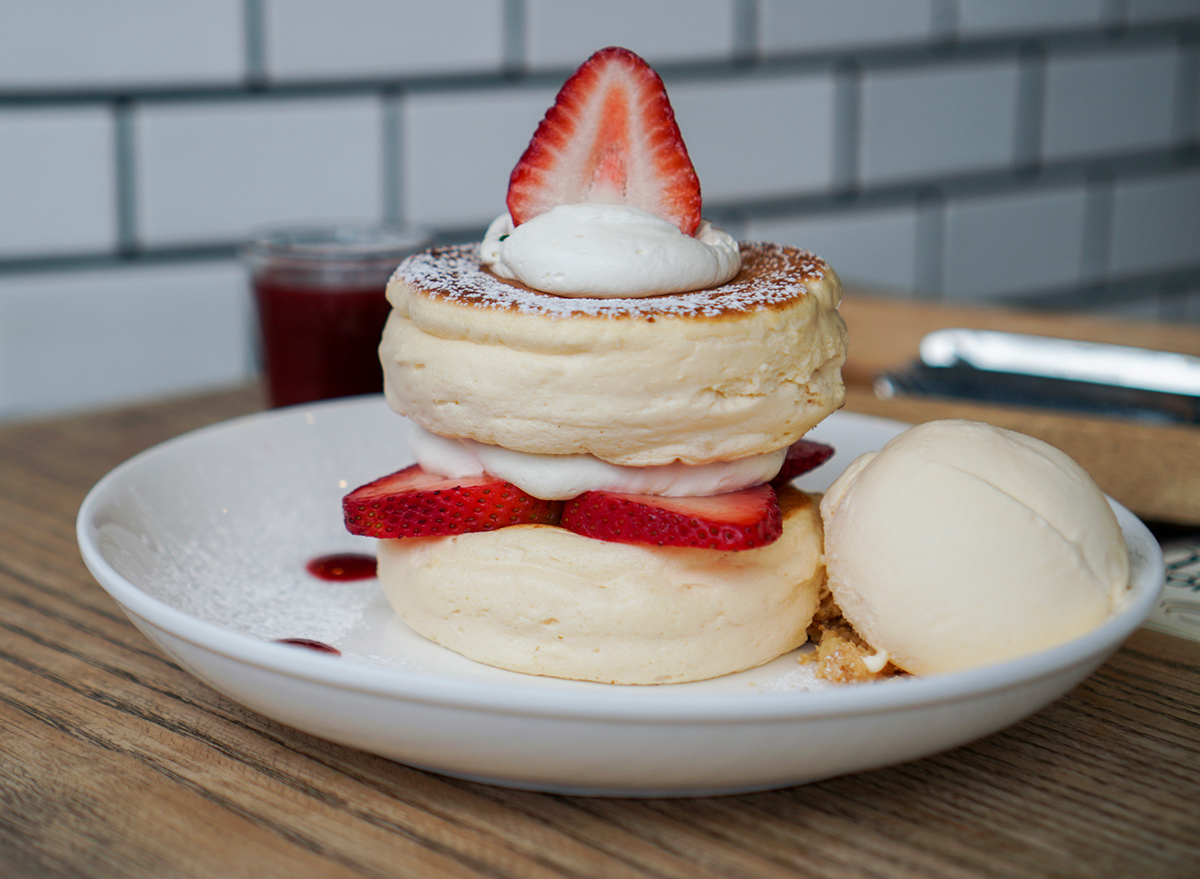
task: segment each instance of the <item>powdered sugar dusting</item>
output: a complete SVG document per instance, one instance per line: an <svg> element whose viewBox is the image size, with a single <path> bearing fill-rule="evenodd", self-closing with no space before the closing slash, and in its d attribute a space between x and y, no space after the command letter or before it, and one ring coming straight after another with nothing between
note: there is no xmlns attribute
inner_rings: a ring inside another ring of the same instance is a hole
<svg viewBox="0 0 1200 879"><path fill-rule="evenodd" d="M481 267L478 244L453 245L433 248L405 259L393 276L429 296L464 305L560 318L587 316L615 318L628 317L680 316L717 317L725 314L784 306L809 293L805 285L824 278L828 268L824 261L809 252L772 243L741 243L742 269L730 282L712 289L638 299L598 299L562 297L539 292L498 278Z"/></svg>

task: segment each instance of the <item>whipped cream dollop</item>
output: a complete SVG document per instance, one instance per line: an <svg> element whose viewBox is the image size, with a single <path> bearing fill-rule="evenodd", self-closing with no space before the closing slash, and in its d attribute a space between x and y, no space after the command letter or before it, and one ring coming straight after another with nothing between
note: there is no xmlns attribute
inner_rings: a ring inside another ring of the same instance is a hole
<svg viewBox="0 0 1200 879"><path fill-rule="evenodd" d="M586 454L546 455L520 452L467 439L451 439L434 434L413 423L409 435L411 449L423 470L450 478L461 478L488 473L513 484L529 494L546 500L566 500L590 490L682 497L703 496L732 491L767 482L780 471L787 448L734 461L694 465L679 463L642 467L615 465Z"/></svg>
<svg viewBox="0 0 1200 879"><path fill-rule="evenodd" d="M737 240L703 220L694 237L683 234L677 226L648 212L620 204L581 203L558 206L515 227L509 214L498 217L489 227L481 247L481 260L496 276L519 281L536 290L561 296L597 298L635 298L705 289L721 285L737 275L741 262Z"/></svg>

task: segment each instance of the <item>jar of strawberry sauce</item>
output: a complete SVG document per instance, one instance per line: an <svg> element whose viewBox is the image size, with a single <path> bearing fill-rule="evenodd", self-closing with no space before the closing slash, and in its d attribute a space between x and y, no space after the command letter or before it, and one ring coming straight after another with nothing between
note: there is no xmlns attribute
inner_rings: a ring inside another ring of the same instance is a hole
<svg viewBox="0 0 1200 879"><path fill-rule="evenodd" d="M269 402L276 407L324 399L380 392L384 383L376 349L390 308L385 296L386 283L401 260L428 245L428 235L419 230L384 225L347 223L268 229L254 236L243 251L251 272L260 333L261 359Z"/></svg>

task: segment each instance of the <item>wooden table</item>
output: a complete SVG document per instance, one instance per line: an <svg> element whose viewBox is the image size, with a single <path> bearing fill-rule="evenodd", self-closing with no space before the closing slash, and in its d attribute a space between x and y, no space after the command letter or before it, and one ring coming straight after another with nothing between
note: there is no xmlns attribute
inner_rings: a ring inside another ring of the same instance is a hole
<svg viewBox="0 0 1200 879"><path fill-rule="evenodd" d="M255 388L0 428L0 877L490 877L923 877L1180 877L1200 875L1200 644L1142 629L1095 675L1062 700L1016 726L966 747L910 764L785 790L722 798L641 801L576 798L515 791L444 778L311 738L256 715L221 697L167 660L133 628L83 568L75 543L73 520L84 493L103 473L141 449L190 429L259 409L263 401ZM846 308L858 351L873 351L893 366L912 355L903 343L885 354L871 338L899 338L895 312L857 300ZM940 311L902 308L906 334L947 319ZM1134 475L1155 463L1136 448L1126 462ZM872 399L855 389L851 406L878 412ZM871 369L861 357L847 371ZM939 409L903 410L915 418Z"/></svg>

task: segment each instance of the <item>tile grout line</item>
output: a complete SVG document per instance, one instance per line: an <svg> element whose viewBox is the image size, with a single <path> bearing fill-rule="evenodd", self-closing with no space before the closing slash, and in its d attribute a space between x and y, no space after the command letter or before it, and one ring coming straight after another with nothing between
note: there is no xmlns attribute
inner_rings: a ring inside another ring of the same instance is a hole
<svg viewBox="0 0 1200 879"><path fill-rule="evenodd" d="M1176 143L1184 143L1200 136L1200 66L1200 33L1193 32L1182 35L1179 43L1176 76L1174 87L1175 102L1171 134Z"/></svg>
<svg viewBox="0 0 1200 879"><path fill-rule="evenodd" d="M524 72L528 66L528 49L526 36L527 12L524 0L504 0L502 12L503 29L502 40L502 72L512 75Z"/></svg>
<svg viewBox="0 0 1200 879"><path fill-rule="evenodd" d="M251 86L265 84L267 80L266 59L266 43L263 0L243 0L243 45L246 83Z"/></svg>
<svg viewBox="0 0 1200 879"><path fill-rule="evenodd" d="M832 187L835 192L857 192L860 184L861 130L863 71L856 61L847 58L834 69L833 160Z"/></svg>
<svg viewBox="0 0 1200 879"><path fill-rule="evenodd" d="M1085 283L1104 283L1110 275L1112 227L1114 214L1115 182L1111 174L1097 174L1088 179L1085 194L1081 255L1081 280Z"/></svg>
<svg viewBox="0 0 1200 879"><path fill-rule="evenodd" d="M1043 44L1032 44L1020 53L1018 59L1017 98L1014 127L1014 165L1016 169L1036 169L1041 163L1045 125L1046 52Z"/></svg>
<svg viewBox="0 0 1200 879"><path fill-rule="evenodd" d="M948 43L956 40L959 27L960 12L958 0L933 0L930 9L930 37L932 41Z"/></svg>
<svg viewBox="0 0 1200 879"><path fill-rule="evenodd" d="M385 92L381 95L382 109L382 217L385 222L398 224L404 222L406 215L404 184L404 151L403 144L404 122L404 94L400 92Z"/></svg>
<svg viewBox="0 0 1200 879"><path fill-rule="evenodd" d="M917 223L914 246L916 252L914 257L915 299L939 301L944 299L945 258L947 226L945 195L939 190L932 189L917 200Z"/></svg>
<svg viewBox="0 0 1200 879"><path fill-rule="evenodd" d="M758 0L735 0L732 9L732 56L735 63L751 64L759 57L760 10Z"/></svg>
<svg viewBox="0 0 1200 879"><path fill-rule="evenodd" d="M116 250L122 254L129 254L137 251L136 180L136 153L132 102L126 99L117 99L112 106L114 126L114 175L117 241Z"/></svg>

